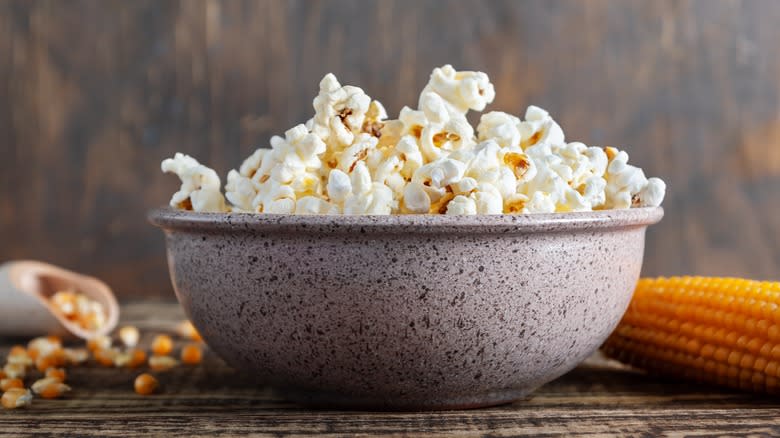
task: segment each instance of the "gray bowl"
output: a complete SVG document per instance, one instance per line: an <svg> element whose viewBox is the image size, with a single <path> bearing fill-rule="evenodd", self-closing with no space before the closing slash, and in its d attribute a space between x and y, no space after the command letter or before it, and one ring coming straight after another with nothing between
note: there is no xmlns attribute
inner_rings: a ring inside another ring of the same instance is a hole
<svg viewBox="0 0 780 438"><path fill-rule="evenodd" d="M165 231L170 274L179 301L210 347L231 365L249 372L293 401L331 407L388 410L422 410L484 407L515 401L575 367L603 342L618 323L629 303L642 263L646 227L663 218L661 207L581 213L491 216L406 215L402 216L311 216L196 213L163 209L150 212L150 221Z"/></svg>

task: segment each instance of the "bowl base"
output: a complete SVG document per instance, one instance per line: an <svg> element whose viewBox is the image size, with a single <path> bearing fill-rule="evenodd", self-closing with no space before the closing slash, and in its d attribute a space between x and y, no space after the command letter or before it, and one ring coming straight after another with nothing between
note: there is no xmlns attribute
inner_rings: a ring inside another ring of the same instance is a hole
<svg viewBox="0 0 780 438"><path fill-rule="evenodd" d="M377 411L430 411L476 409L512 403L527 398L533 390L502 390L479 394L468 394L461 396L439 398L434 395L428 398L382 398L357 396L334 392L312 391L290 388L273 390L282 398L314 408L331 410L335 409L344 410Z"/></svg>

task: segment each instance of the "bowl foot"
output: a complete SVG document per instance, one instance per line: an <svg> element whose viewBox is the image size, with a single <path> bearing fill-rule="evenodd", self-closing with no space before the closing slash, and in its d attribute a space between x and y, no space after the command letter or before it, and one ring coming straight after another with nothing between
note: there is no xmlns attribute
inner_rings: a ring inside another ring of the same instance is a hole
<svg viewBox="0 0 780 438"><path fill-rule="evenodd" d="M534 390L501 390L478 394L466 394L461 396L447 397L436 397L435 393L428 397L408 397L388 396L388 398L359 396L335 392L311 391L292 388L275 389L275 393L285 399L311 407L321 409L359 410L364 411L430 411L472 409L483 408L511 403L526 398Z"/></svg>

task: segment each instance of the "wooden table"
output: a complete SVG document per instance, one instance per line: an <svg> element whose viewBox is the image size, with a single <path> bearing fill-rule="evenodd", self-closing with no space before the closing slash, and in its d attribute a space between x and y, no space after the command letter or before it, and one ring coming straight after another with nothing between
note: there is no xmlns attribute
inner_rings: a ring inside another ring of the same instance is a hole
<svg viewBox="0 0 780 438"><path fill-rule="evenodd" d="M212 354L208 354L201 366L177 368L160 376L164 389L161 394L143 398L133 393L131 384L138 371L92 367L72 368L68 379L74 390L68 398L59 400L35 400L33 406L26 410L0 411L0 435L10 436L63 434L68 433L84 436L171 435L199 436L252 434L257 435L288 436L319 434L324 436L367 435L431 437L436 436L599 435L642 436L706 434L780 434L780 400L647 377L596 356L565 376L543 387L528 400L504 406L480 410L410 413L355 412L312 410L284 401L279 395L253 385L250 377L233 371ZM142 328L145 343L157 332L168 330L184 317L176 303L139 303L122 306L124 321ZM3 359L12 341L3 340L0 349Z"/></svg>

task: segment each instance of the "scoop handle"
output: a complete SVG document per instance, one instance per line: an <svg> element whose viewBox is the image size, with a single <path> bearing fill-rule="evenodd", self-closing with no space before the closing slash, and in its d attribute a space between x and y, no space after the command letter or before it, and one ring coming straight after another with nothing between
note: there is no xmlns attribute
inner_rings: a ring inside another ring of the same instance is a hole
<svg viewBox="0 0 780 438"><path fill-rule="evenodd" d="M41 296L20 289L13 279L12 271L17 264L13 262L0 264L0 337L33 337L43 334L64 335L68 333L53 315Z"/></svg>

